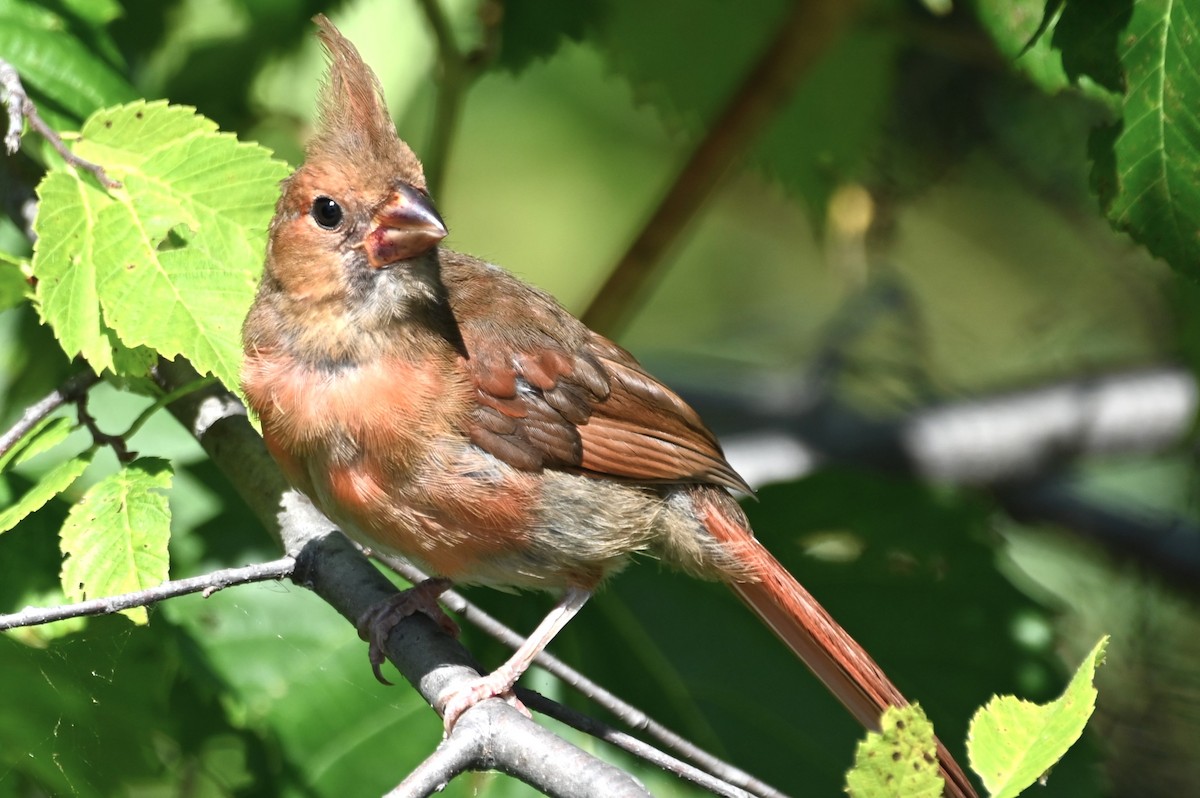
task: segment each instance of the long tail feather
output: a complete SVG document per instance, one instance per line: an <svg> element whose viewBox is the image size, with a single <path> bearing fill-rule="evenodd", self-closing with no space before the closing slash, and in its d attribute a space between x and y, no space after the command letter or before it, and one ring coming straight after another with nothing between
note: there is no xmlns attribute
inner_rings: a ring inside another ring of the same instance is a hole
<svg viewBox="0 0 1200 798"><path fill-rule="evenodd" d="M730 582L730 587L814 673L865 728L878 731L881 714L890 706L904 706L909 703L868 654L764 547L754 541L752 534L715 505L709 505L704 516L711 533L734 550L754 581ZM937 750L940 769L945 783L944 795L950 798L977 798L974 788L944 745L938 740Z"/></svg>

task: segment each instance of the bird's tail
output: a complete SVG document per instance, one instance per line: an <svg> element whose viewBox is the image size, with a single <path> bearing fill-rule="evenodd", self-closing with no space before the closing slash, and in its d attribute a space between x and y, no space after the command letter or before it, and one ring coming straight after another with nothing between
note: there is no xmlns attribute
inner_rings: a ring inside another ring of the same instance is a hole
<svg viewBox="0 0 1200 798"><path fill-rule="evenodd" d="M906 706L908 702L869 655L762 545L756 542L747 528L716 503L706 503L699 508L710 532L733 552L745 569L748 580L729 582L734 591L814 673L865 728L878 731L883 711L890 706ZM941 774L945 783L944 795L950 798L976 798L976 792L959 766L942 743L938 740L937 753Z"/></svg>

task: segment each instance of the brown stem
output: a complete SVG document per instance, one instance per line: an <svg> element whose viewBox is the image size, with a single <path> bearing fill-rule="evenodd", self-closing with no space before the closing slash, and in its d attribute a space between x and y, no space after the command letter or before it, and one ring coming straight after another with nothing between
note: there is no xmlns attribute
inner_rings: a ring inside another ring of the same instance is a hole
<svg viewBox="0 0 1200 798"><path fill-rule="evenodd" d="M481 15L484 29L483 38L479 46L466 54L457 45L449 22L438 0L417 0L432 30L437 44L440 71L431 139L422 160L427 184L431 194L443 200L444 177L466 94L480 74L484 71L497 50L497 38L499 31L499 17L490 11L489 3L484 3Z"/></svg>
<svg viewBox="0 0 1200 798"><path fill-rule="evenodd" d="M692 153L666 195L592 301L582 318L592 328L613 336L628 321L647 295L647 287L661 269L663 258L710 195L718 182L788 99L799 80L835 40L857 4L843 0L798 0L781 24L778 33Z"/></svg>
<svg viewBox="0 0 1200 798"><path fill-rule="evenodd" d="M91 433L96 446L109 446L112 450L120 463L127 464L136 459L137 453L130 450L122 436L105 433L100 429L96 420L90 413L88 409L88 393L83 393L74 399L76 405L79 422Z"/></svg>

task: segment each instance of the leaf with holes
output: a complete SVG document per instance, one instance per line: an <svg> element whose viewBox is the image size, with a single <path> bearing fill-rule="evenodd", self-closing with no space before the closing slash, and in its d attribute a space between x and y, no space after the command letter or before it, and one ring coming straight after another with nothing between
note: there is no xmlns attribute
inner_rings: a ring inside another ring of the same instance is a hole
<svg viewBox="0 0 1200 798"><path fill-rule="evenodd" d="M236 386L240 357L239 328L252 299L263 258L266 231L281 180L289 168L257 145L240 142L188 107L140 102L96 112L85 124L75 153L102 165L123 187L105 193L87 178L64 172L51 173L38 189L42 204L35 227L39 237L32 266L38 279L37 298L44 319L51 324L67 352L80 351L97 372L106 368L135 376L150 363L142 354L151 349L166 357L185 356L202 372L211 372L229 386Z"/></svg>
<svg viewBox="0 0 1200 798"><path fill-rule="evenodd" d="M166 496L162 491L170 487L172 472L168 461L156 458L141 458L90 488L69 513L61 531L61 546L64 556L61 578L64 594L73 601L138 591L161 584L168 576L168 543L170 528L170 513ZM144 624L148 619L145 607L121 611L137 623Z"/></svg>
<svg viewBox="0 0 1200 798"><path fill-rule="evenodd" d="M881 720L881 732L869 732L856 750L854 767L847 773L846 792L854 798L889 798L893 796L920 798L938 798L943 792L943 781L938 769L936 737L931 723L919 706L914 704L906 707L892 707L886 710Z"/></svg>

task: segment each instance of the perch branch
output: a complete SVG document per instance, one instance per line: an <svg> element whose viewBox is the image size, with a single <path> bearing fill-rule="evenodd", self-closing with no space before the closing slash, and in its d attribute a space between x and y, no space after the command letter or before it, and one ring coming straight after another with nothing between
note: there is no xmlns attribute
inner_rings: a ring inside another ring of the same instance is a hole
<svg viewBox="0 0 1200 798"><path fill-rule="evenodd" d="M598 684L550 653L541 651L535 661L537 665L615 716L630 728L639 729L685 759L699 766L694 768L630 736L530 691L517 689L521 699L530 707L658 766L719 795L743 794L743 790L764 798L783 798L783 794L768 784L705 751ZM525 641L523 637L456 591L451 589L442 594L440 601L472 625L514 651ZM428 576L404 560L375 552L372 556L414 584L424 581Z"/></svg>

